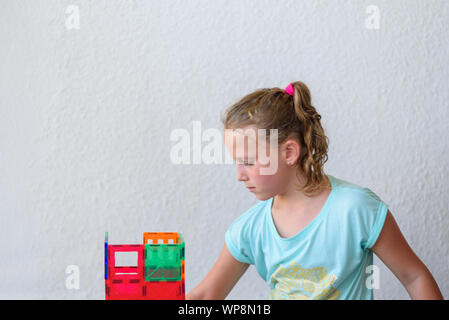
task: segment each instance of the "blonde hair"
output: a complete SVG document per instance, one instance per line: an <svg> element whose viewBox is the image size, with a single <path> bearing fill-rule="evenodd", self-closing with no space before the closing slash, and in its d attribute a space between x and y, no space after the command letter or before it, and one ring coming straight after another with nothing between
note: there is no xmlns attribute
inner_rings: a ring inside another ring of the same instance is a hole
<svg viewBox="0 0 449 320"><path fill-rule="evenodd" d="M308 196L312 196L329 187L322 168L328 158L327 153L329 140L326 136L320 121L321 117L311 103L311 95L307 86L301 81L291 83L294 89L294 96L290 95L278 87L259 89L245 96L240 100L229 107L221 117L224 129L237 129L252 125L259 129L267 129L267 139L269 139L269 129L278 129L278 145L291 138L295 139L301 146L301 154L296 162L297 170L301 170L306 178L305 184L298 189Z"/></svg>

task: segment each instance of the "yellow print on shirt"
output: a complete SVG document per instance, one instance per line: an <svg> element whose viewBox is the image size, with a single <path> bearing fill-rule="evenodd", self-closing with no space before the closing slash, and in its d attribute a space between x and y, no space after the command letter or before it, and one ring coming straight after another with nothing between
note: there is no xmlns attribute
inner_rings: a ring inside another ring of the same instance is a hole
<svg viewBox="0 0 449 320"><path fill-rule="evenodd" d="M323 267L316 267L308 269L300 267L294 260L289 266L285 267L279 266L277 270L272 275L270 284L271 290L270 295L270 299L311 300L336 300L340 298L340 293L333 285L337 279L337 276L332 274L328 274L328 270Z"/></svg>

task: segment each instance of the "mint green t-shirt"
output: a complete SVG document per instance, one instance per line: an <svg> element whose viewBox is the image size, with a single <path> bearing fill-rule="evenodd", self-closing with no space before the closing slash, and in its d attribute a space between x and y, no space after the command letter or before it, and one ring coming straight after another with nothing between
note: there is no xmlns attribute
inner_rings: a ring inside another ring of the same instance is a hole
<svg viewBox="0 0 449 320"><path fill-rule="evenodd" d="M327 175L331 183L332 189L320 213L303 229L291 238L281 238L274 224L271 211L273 198L259 202L244 213L234 221L226 232L225 241L229 251L238 261L255 265L258 273L268 284L271 290L269 299L349 299L368 300L373 299L372 287L373 283L373 253L369 250L375 243L382 229L387 213L387 204L368 188L364 188L337 178Z"/></svg>

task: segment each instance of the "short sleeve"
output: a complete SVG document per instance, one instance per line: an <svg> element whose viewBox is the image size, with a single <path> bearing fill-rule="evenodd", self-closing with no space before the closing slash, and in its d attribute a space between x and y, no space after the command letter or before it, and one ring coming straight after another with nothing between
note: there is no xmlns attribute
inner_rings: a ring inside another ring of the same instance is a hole
<svg viewBox="0 0 449 320"><path fill-rule="evenodd" d="M370 249L376 242L380 234L384 224L387 215L388 209L387 204L378 197L374 192L367 188L363 188L363 193L361 207L362 217L362 238L361 245L363 249Z"/></svg>
<svg viewBox="0 0 449 320"><path fill-rule="evenodd" d="M228 249L235 259L243 263L254 264L254 258L251 249L251 238L250 233L251 227L246 219L248 214L244 214L231 224L225 235L225 242L228 248Z"/></svg>

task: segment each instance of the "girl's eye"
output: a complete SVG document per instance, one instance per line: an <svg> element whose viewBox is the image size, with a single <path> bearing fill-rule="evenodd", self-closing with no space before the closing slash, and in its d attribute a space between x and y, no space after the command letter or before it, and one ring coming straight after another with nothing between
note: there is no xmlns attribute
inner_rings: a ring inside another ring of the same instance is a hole
<svg viewBox="0 0 449 320"><path fill-rule="evenodd" d="M235 163L238 165L249 166L253 166L255 163L255 161L248 162L238 161Z"/></svg>

